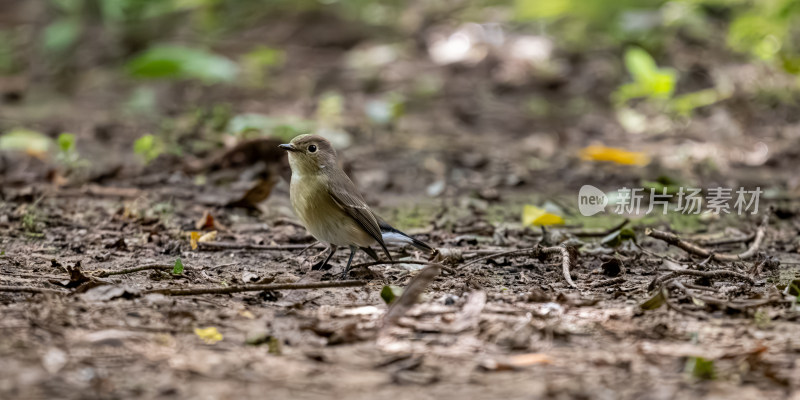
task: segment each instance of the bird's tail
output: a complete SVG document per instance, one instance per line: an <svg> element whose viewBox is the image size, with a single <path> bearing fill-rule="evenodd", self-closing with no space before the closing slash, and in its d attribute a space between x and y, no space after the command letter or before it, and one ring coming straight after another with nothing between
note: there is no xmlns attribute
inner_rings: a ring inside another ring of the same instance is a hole
<svg viewBox="0 0 800 400"><path fill-rule="evenodd" d="M384 243L390 244L407 245L411 245L422 251L429 253L434 253L435 250L428 244L418 239L412 237L396 229L381 219L378 220Z"/></svg>

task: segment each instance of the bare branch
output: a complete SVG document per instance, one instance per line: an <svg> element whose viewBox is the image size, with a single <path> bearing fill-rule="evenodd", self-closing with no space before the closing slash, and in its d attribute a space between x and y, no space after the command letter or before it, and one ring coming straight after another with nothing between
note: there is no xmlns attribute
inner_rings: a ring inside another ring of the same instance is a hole
<svg viewBox="0 0 800 400"><path fill-rule="evenodd" d="M368 282L355 280L347 280L343 281L336 281L320 282L297 284L257 284L221 287L183 288L166 288L154 289L142 291L143 295L155 293L173 296L180 296L210 294L227 294L257 291L284 290L318 289L321 288L335 288L365 286Z"/></svg>
<svg viewBox="0 0 800 400"><path fill-rule="evenodd" d="M646 235L666 242L671 245L678 247L692 254L717 261L722 262L740 261L750 258L756 254L763 241L768 223L768 217L766 214L755 234L755 238L749 248L745 251L737 255L725 254L717 254L694 244L681 239L680 237L672 233L665 232L648 228L645 232Z"/></svg>
<svg viewBox="0 0 800 400"><path fill-rule="evenodd" d="M152 270L172 271L174 269L174 265L164 264L148 264L144 265L120 270L105 270L95 271L91 274L95 277L106 277L116 275L120 275L133 273L141 271Z"/></svg>

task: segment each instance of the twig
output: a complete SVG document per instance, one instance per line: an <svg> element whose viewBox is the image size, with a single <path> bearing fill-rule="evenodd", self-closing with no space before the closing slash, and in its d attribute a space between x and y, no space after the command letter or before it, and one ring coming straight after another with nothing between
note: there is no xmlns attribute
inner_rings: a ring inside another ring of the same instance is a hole
<svg viewBox="0 0 800 400"><path fill-rule="evenodd" d="M569 250L563 246L559 246L555 247L541 248L542 253L547 254L551 254L560 253L562 257L562 272L565 279L569 285L573 288L577 288L571 277L570 272L572 262Z"/></svg>
<svg viewBox="0 0 800 400"><path fill-rule="evenodd" d="M45 294L53 294L62 295L68 293L63 291L53 289L33 287L29 286L0 286L0 292L24 293Z"/></svg>
<svg viewBox="0 0 800 400"><path fill-rule="evenodd" d="M409 283L402 294L395 302L391 304L383 319L383 326L385 327L396 324L397 320L407 313L418 300L421 295L435 278L441 274L442 264L431 263L420 271Z"/></svg>
<svg viewBox="0 0 800 400"><path fill-rule="evenodd" d="M631 221L627 218L617 225L604 231L597 232L595 231L566 231L576 236L585 237L603 237L611 234L621 229Z"/></svg>
<svg viewBox="0 0 800 400"><path fill-rule="evenodd" d="M652 290L665 282L680 276L691 276L702 277L712 279L724 278L725 277L738 279L747 282L752 285L755 284L754 280L748 276L737 272L726 270L704 271L693 270L685 269L687 270L672 271L653 280L648 286L648 290Z"/></svg>
<svg viewBox="0 0 800 400"><path fill-rule="evenodd" d="M335 288L365 286L368 282L356 280L347 280L343 281L337 281L319 282L298 284L294 283L284 284L255 284L223 287L185 288L166 288L146 290L141 292L143 295L157 293L172 296L180 296L210 294L227 294L256 291L287 290L317 289L322 288Z"/></svg>
<svg viewBox="0 0 800 400"><path fill-rule="evenodd" d="M270 246L240 243L230 242L199 242L197 247L201 250L217 251L222 250L251 250L276 251L303 250L310 247L315 247L302 244L298 244Z"/></svg>
<svg viewBox="0 0 800 400"><path fill-rule="evenodd" d="M114 275L120 275L133 273L141 271L152 270L164 270L171 271L174 269L174 265L164 264L148 264L144 265L120 270L102 270L93 272L92 275L95 277L106 277Z"/></svg>
<svg viewBox="0 0 800 400"><path fill-rule="evenodd" d="M451 268L445 266L440 263L427 261L409 260L404 261L402 260L394 260L390 261L376 261L357 264L353 265L351 269L381 265L411 264L423 265L430 266L435 265L444 270L452 274L455 274L455 271Z"/></svg>
<svg viewBox="0 0 800 400"><path fill-rule="evenodd" d="M694 244L683 240L678 236L672 233L665 232L648 228L645 232L646 235L666 242L671 245L678 247L690 253L701 257L710 258L716 261L724 262L739 261L750 258L756 254L765 236L768 221L768 217L766 214L756 232L755 237L750 247L745 251L737 255L725 254L717 254Z"/></svg>
<svg viewBox="0 0 800 400"><path fill-rule="evenodd" d="M694 293L685 285L677 280L670 282L670 284L683 291L688 295L705 303L723 307L727 307L739 310L750 308L754 308L775 303L785 302L784 300L776 299L768 299L753 301L735 301L724 299L719 299Z"/></svg>
<svg viewBox="0 0 800 400"><path fill-rule="evenodd" d="M481 314L486 304L487 296L485 292L481 291L474 291L468 295L467 300L459 313L457 313L453 321L448 324L443 324L439 322L432 322L416 321L405 325L402 321L398 321L399 325L411 327L417 331L456 334L477 327L480 320Z"/></svg>
<svg viewBox="0 0 800 400"><path fill-rule="evenodd" d="M664 299L664 302L667 306L669 308L683 314L699 319L704 320L709 318L706 315L684 309L677 304L673 303L670 299L669 294L669 290L668 285L663 285L660 289L662 295Z"/></svg>
<svg viewBox="0 0 800 400"><path fill-rule="evenodd" d="M527 255L531 257L536 257L540 248L535 247L533 248L517 249L508 251L498 252L493 253L471 260L465 264L459 267L463 269L480 262L486 260L497 257L511 255Z"/></svg>
<svg viewBox="0 0 800 400"><path fill-rule="evenodd" d="M601 281L596 282L590 286L593 288L596 288L614 285L622 283L623 283L627 280L623 277L618 277L616 278L608 279Z"/></svg>
<svg viewBox="0 0 800 400"><path fill-rule="evenodd" d="M577 288L571 277L570 272L572 262L569 251L565 246L554 246L545 248L537 247L525 249L520 249L497 253L492 254L472 260L461 267L461 268L465 268L484 260L496 257L510 255L526 255L533 258L539 257L541 255L561 254L562 258L562 272L565 279L570 286L574 288Z"/></svg>
<svg viewBox="0 0 800 400"><path fill-rule="evenodd" d="M757 233L751 233L742 237L726 238L699 240L695 241L700 245L707 246L718 246L748 242L754 239Z"/></svg>
<svg viewBox="0 0 800 400"><path fill-rule="evenodd" d="M303 255L306 251L315 246L321 244L321 242L320 241L316 241L308 245L300 251L301 252L296 255L299 256Z"/></svg>
<svg viewBox="0 0 800 400"><path fill-rule="evenodd" d="M715 292L715 293L719 292L719 290L715 288L711 287L702 286L690 283L681 283L688 288L697 290L702 291Z"/></svg>
<svg viewBox="0 0 800 400"><path fill-rule="evenodd" d="M749 275L753 278L754 278L760 275L762 271L764 266L770 258L771 257L764 257L764 259L759 262L756 263L751 269L749 273Z"/></svg>

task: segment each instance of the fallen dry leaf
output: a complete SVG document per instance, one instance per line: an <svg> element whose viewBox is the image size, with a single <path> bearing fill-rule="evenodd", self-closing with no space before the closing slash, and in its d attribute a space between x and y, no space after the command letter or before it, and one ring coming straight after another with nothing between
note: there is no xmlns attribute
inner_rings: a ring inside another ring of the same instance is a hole
<svg viewBox="0 0 800 400"><path fill-rule="evenodd" d="M564 224L563 218L557 215L550 213L543 209L532 205L525 205L523 210L522 221L523 226L540 226L559 225Z"/></svg>
<svg viewBox="0 0 800 400"><path fill-rule="evenodd" d="M198 230L215 229L215 220L213 216L206 210L201 218L195 222L195 228Z"/></svg>
<svg viewBox="0 0 800 400"><path fill-rule="evenodd" d="M602 146L600 145L592 145L580 150L580 159L592 161L607 161L619 164L626 165L644 166L650 163L650 157L646 154L642 152L633 152L622 149Z"/></svg>
<svg viewBox="0 0 800 400"><path fill-rule="evenodd" d="M215 230L204 234L197 239L196 240L197 244L198 243L212 242L216 240L217 235L217 231Z"/></svg>
<svg viewBox="0 0 800 400"><path fill-rule="evenodd" d="M543 364L552 364L552 359L545 354L539 353L526 353L503 358L485 360L480 364L484 369L494 371L504 371L513 370L526 367Z"/></svg>
<svg viewBox="0 0 800 400"><path fill-rule="evenodd" d="M214 344L218 342L223 340L223 336L216 327L208 327L206 328L195 328L194 333L207 344Z"/></svg>
<svg viewBox="0 0 800 400"><path fill-rule="evenodd" d="M194 232L190 232L190 241L191 249L195 251L198 247L198 241L200 237L201 237L200 232L192 231Z"/></svg>

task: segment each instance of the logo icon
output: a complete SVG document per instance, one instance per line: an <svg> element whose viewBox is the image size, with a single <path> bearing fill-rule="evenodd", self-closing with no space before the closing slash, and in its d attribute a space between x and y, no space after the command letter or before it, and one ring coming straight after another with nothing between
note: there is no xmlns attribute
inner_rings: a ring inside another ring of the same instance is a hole
<svg viewBox="0 0 800 400"><path fill-rule="evenodd" d="M585 185L580 188L578 199L578 206L580 213L584 216L591 216L605 210L605 208L608 203L608 198L603 191L591 185Z"/></svg>

